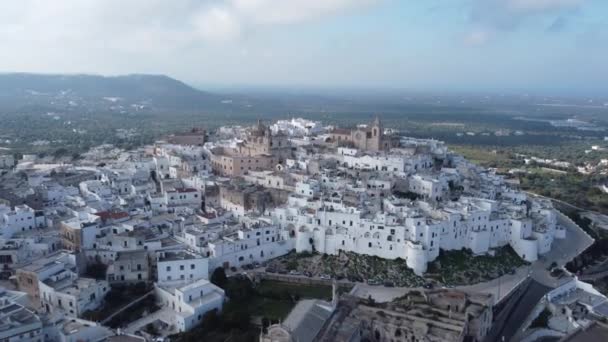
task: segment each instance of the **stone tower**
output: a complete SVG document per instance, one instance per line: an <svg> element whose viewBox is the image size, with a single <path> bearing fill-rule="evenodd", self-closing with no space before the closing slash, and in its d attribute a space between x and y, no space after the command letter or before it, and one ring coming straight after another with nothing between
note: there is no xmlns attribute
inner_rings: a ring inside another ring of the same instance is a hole
<svg viewBox="0 0 608 342"><path fill-rule="evenodd" d="M371 137L368 141L369 150L375 151L379 151L383 149L383 133L384 131L379 116L376 116L371 128Z"/></svg>

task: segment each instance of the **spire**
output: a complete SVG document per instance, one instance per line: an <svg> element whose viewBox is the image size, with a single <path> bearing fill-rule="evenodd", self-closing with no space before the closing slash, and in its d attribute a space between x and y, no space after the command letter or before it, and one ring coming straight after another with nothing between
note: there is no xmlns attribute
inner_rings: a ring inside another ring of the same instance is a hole
<svg viewBox="0 0 608 342"><path fill-rule="evenodd" d="M381 122L378 114L377 114L374 120L373 125L376 126L380 127L381 126Z"/></svg>

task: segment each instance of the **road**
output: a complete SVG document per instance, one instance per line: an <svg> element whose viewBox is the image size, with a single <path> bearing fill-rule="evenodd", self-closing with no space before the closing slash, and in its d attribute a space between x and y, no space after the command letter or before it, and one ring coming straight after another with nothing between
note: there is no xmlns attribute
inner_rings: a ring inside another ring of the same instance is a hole
<svg viewBox="0 0 608 342"><path fill-rule="evenodd" d="M498 314L493 323L492 328L486 337L485 341L508 341L520 331L521 326L543 296L552 289L533 280L524 284L525 288L513 298L508 301L502 311Z"/></svg>

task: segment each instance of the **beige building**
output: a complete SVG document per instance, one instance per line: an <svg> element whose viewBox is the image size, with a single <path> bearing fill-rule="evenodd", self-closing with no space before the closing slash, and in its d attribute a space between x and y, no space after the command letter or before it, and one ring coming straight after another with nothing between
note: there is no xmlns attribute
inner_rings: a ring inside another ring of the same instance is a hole
<svg viewBox="0 0 608 342"><path fill-rule="evenodd" d="M61 251L37 259L17 270L16 275L17 283L19 291L25 292L33 299L33 303L38 303L41 297L40 292L39 283L58 273L68 270L76 273L78 269L78 260L76 255Z"/></svg>
<svg viewBox="0 0 608 342"><path fill-rule="evenodd" d="M287 158L291 156L291 147L286 136L280 133L273 135L269 128L259 122L249 132L246 139L233 148L223 147L218 147L212 150L211 165L214 172L220 175L227 176L239 176L244 174L249 171L254 171L271 170L281 163Z"/></svg>
<svg viewBox="0 0 608 342"><path fill-rule="evenodd" d="M343 129L337 128L330 132L330 139L332 143L341 146L352 146L358 149L366 151L378 151L391 149L391 139L385 136L382 124L378 117L377 117L372 124L365 127L358 127L355 129Z"/></svg>
<svg viewBox="0 0 608 342"><path fill-rule="evenodd" d="M273 199L269 191L262 186L256 185L250 183L234 181L234 182L220 185L220 205L223 209L232 211L236 216L243 216L250 212L264 212L266 208L272 207Z"/></svg>
<svg viewBox="0 0 608 342"><path fill-rule="evenodd" d="M168 143L177 145L192 146L203 146L206 141L206 131L202 129L198 128L194 128L189 131L177 133L169 136L166 139Z"/></svg>

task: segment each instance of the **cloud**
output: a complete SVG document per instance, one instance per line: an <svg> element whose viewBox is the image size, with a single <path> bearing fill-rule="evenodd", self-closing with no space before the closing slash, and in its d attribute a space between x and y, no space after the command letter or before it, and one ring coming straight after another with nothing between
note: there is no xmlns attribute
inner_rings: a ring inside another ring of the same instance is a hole
<svg viewBox="0 0 608 342"><path fill-rule="evenodd" d="M547 27L546 31L549 32L554 33L563 31L568 25L568 20L564 17L560 16L555 19L551 24L551 25Z"/></svg>
<svg viewBox="0 0 608 342"><path fill-rule="evenodd" d="M193 24L196 28L196 32L205 40L215 42L232 40L238 37L241 33L241 24L236 16L230 11L226 9L218 7L215 7L205 11L202 11L192 18Z"/></svg>
<svg viewBox="0 0 608 342"><path fill-rule="evenodd" d="M234 12L245 20L253 23L274 24L288 24L318 19L325 16L338 14L348 10L373 4L379 2L374 0L291 0L287 1L281 0L231 0L227 1Z"/></svg>
<svg viewBox="0 0 608 342"><path fill-rule="evenodd" d="M520 12L542 12L559 10L577 8L583 4L584 0L508 0L505 2L508 9L513 11Z"/></svg>
<svg viewBox="0 0 608 342"><path fill-rule="evenodd" d="M113 33L123 35L130 32L158 32L161 28L166 34L185 35L190 38L216 42L232 40L239 37L243 32L252 29L259 25L286 25L318 19L376 3L380 0L190 0L125 0L56 0L52 1L36 0L5 0L0 3L0 33L17 31L24 40L54 38L94 38L95 35L108 36Z"/></svg>
<svg viewBox="0 0 608 342"><path fill-rule="evenodd" d="M0 55L0 71L67 72L92 72L110 74L129 72L167 72L179 77L191 77L193 70L192 62L197 64L201 74L237 72L225 70L225 65L230 62L241 65L248 63L244 58L270 59L273 42L268 42L268 46L256 46L274 31L286 29L290 25L326 20L373 6L383 0L103 0L1 0L0 5L0 39L3 51Z"/></svg>
<svg viewBox="0 0 608 342"><path fill-rule="evenodd" d="M585 4L585 0L473 0L469 9L469 20L472 27L469 32L465 35L465 43L470 36L482 31L494 32L493 37L499 36L499 33L503 33L515 30L525 23L549 17L555 25L555 32L566 27L566 16L580 8ZM486 39L484 43L490 40Z"/></svg>
<svg viewBox="0 0 608 342"><path fill-rule="evenodd" d="M465 45L470 46L477 46L484 45L489 42L493 34L492 32L484 30L476 30L469 32L465 35L464 40Z"/></svg>

